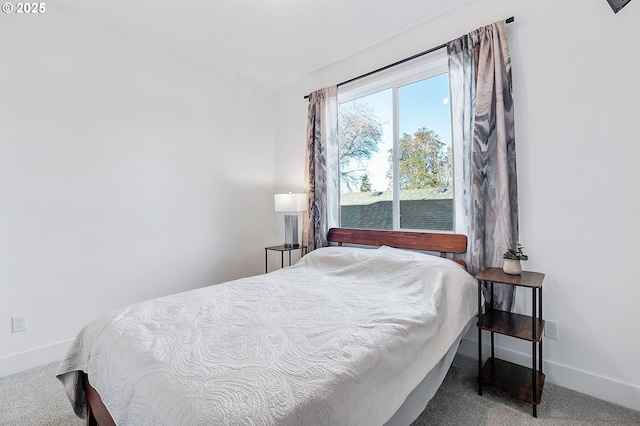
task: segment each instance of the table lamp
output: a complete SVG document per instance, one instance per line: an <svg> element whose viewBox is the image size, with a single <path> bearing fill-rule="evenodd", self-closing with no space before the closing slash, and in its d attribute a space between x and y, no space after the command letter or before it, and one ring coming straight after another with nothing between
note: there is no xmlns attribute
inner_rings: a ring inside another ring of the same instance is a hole
<svg viewBox="0 0 640 426"><path fill-rule="evenodd" d="M299 247L298 238L298 212L305 211L307 202L306 199L306 194L295 194L290 191L286 194L274 194L275 207L275 211L282 212L286 212L285 217L285 247Z"/></svg>

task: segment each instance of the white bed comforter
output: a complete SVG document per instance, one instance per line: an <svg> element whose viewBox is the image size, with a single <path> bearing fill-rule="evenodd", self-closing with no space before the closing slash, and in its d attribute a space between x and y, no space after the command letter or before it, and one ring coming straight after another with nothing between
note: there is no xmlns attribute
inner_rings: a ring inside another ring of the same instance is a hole
<svg viewBox="0 0 640 426"><path fill-rule="evenodd" d="M77 385L77 371L85 371L118 425L379 425L388 420L441 357L476 312L476 281L454 262L425 254L384 247L375 250L343 247L328 247L311 252L293 266L266 274L155 299L117 310L87 325L79 334L57 372L76 411L81 413L84 395Z"/></svg>

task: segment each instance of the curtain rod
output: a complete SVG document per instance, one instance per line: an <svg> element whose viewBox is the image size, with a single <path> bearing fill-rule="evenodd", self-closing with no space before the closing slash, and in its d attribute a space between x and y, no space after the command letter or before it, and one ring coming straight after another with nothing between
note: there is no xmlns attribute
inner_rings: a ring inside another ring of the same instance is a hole
<svg viewBox="0 0 640 426"><path fill-rule="evenodd" d="M407 62L417 58L441 49L446 47L447 43L445 43L438 46L429 49L401 60L364 74L350 79L337 84L337 87L344 85L383 71ZM505 20L507 24L514 22L514 17L512 16ZM311 94L304 96L304 99L308 99Z"/></svg>

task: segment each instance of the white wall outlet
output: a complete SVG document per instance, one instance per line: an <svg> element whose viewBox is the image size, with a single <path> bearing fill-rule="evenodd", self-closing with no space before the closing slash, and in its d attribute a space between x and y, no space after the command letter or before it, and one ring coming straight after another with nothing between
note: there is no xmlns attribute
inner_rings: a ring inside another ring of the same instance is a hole
<svg viewBox="0 0 640 426"><path fill-rule="evenodd" d="M557 322L553 321L545 320L544 331L544 335L549 338L554 339L559 339L559 327Z"/></svg>
<svg viewBox="0 0 640 426"><path fill-rule="evenodd" d="M12 317L12 333L21 332L26 330L27 326L26 315L18 315L20 316L16 316Z"/></svg>

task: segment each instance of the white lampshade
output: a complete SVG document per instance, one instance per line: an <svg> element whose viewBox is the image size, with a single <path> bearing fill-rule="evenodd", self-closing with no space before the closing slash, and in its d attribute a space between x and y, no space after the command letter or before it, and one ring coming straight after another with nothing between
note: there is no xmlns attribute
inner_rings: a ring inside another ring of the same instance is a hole
<svg viewBox="0 0 640 426"><path fill-rule="evenodd" d="M289 192L284 194L274 194L275 207L275 211L292 212L297 212L306 211L306 204L307 206L306 198L306 194L297 194Z"/></svg>

